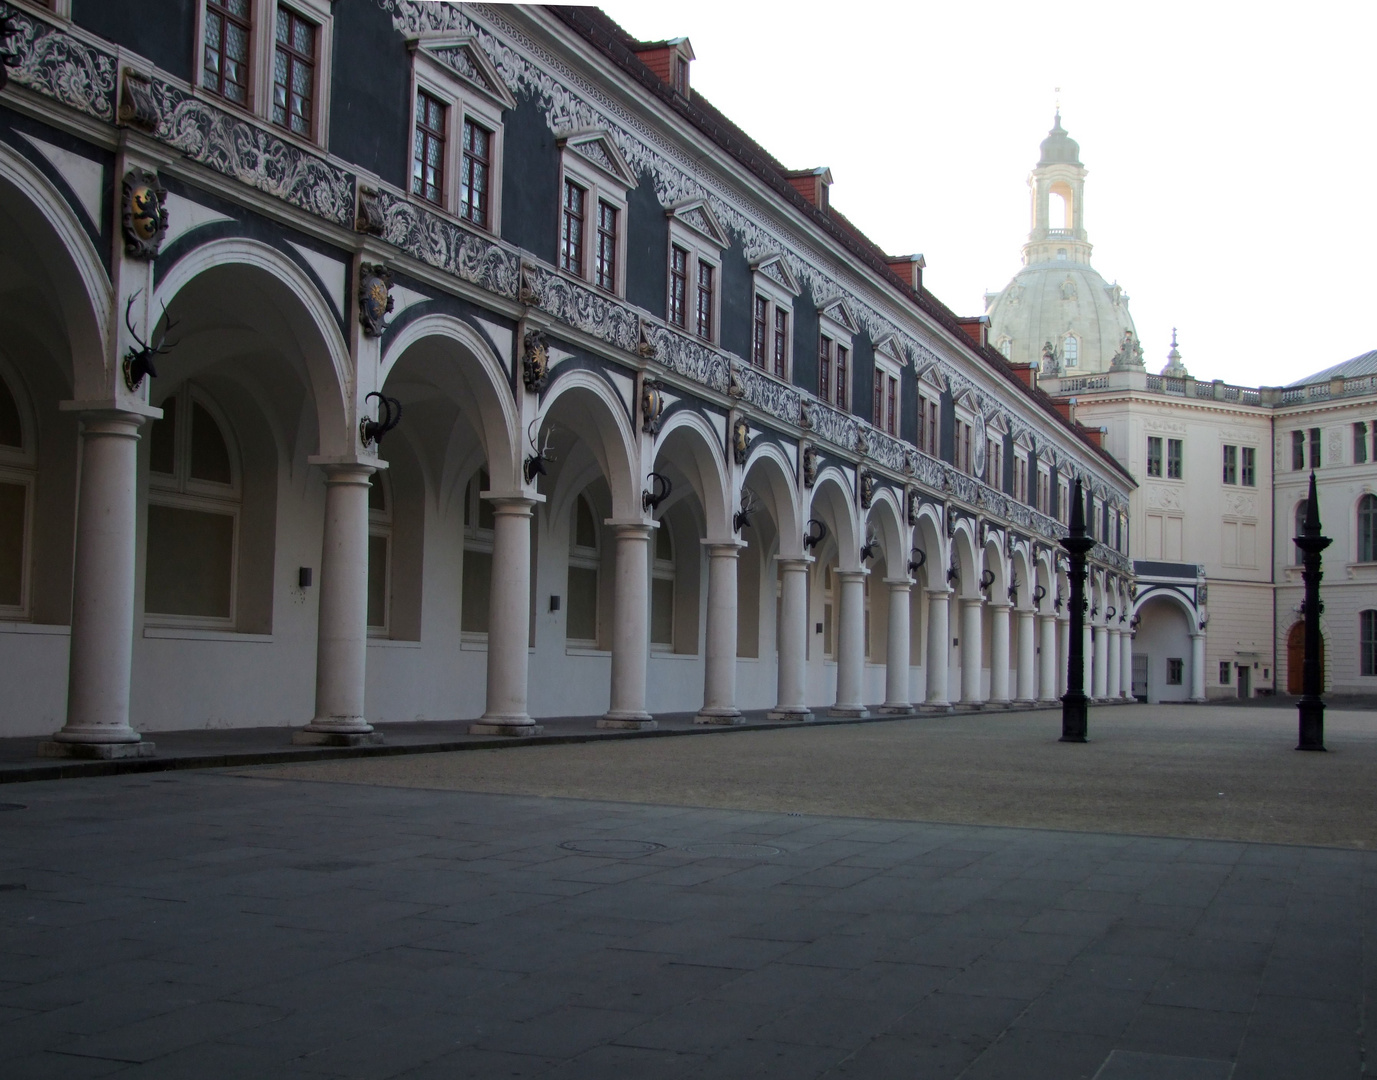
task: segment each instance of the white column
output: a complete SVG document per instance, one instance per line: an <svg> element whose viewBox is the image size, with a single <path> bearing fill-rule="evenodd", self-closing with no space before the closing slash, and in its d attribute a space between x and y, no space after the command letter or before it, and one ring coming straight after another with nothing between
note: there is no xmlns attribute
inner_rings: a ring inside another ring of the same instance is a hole
<svg viewBox="0 0 1377 1080"><path fill-rule="evenodd" d="M1192 633L1191 692L1190 700L1194 702L1205 702L1205 636L1202 632Z"/></svg>
<svg viewBox="0 0 1377 1080"><path fill-rule="evenodd" d="M805 683L808 618L807 605L807 583L808 559L778 557L782 572L780 617L776 632L778 657L777 706L767 714L771 719L808 720L813 716L805 704Z"/></svg>
<svg viewBox="0 0 1377 1080"><path fill-rule="evenodd" d="M1107 696L1111 699L1118 699L1120 695L1120 659L1121 655L1120 638L1121 631L1116 628L1110 628L1108 632L1108 645L1106 657L1107 679Z"/></svg>
<svg viewBox="0 0 1377 1080"><path fill-rule="evenodd" d="M910 698L910 614L911 582L907 577L899 579L889 579L885 582L890 587L886 671L886 699L880 711L889 714L910 714L914 711Z"/></svg>
<svg viewBox="0 0 1377 1080"><path fill-rule="evenodd" d="M343 745L382 741L364 717L367 633L368 537L368 494L373 466L355 463L324 464L326 491L318 616L315 719L293 737L293 743Z"/></svg>
<svg viewBox="0 0 1377 1080"><path fill-rule="evenodd" d="M1037 698L1036 681L1036 616L1034 610L1018 610L1018 630L1016 680L1016 695L1018 701L1031 703Z"/></svg>
<svg viewBox="0 0 1377 1080"><path fill-rule="evenodd" d="M611 664L610 710L598 721L598 727L611 728L652 729L657 724L646 710L646 696L649 638L649 537L652 526L642 523L614 524L616 540L614 594L614 619Z"/></svg>
<svg viewBox="0 0 1377 1080"><path fill-rule="evenodd" d="M490 499L494 516L494 531L487 649L487 693L485 714L469 728L470 734L531 735L541 732L527 711L530 628L531 530L534 500L523 497L495 497Z"/></svg>
<svg viewBox="0 0 1377 1080"><path fill-rule="evenodd" d="M1069 659L1070 637L1070 617L1063 617L1058 620L1057 680L1059 697L1065 695L1069 688Z"/></svg>
<svg viewBox="0 0 1377 1080"><path fill-rule="evenodd" d="M997 704L1007 704L1010 699L1010 605L1006 602L995 602L991 605L991 659L990 702Z"/></svg>
<svg viewBox="0 0 1377 1080"><path fill-rule="evenodd" d="M865 618L864 571L839 571L833 577L840 582L839 638L837 646L837 695L835 705L828 710L830 716L861 718L869 715L862 700L865 657Z"/></svg>
<svg viewBox="0 0 1377 1080"><path fill-rule="evenodd" d="M1058 621L1054 614L1042 614L1038 616L1040 622L1041 642L1040 647L1039 700L1046 702L1056 702L1059 695L1057 655L1058 651Z"/></svg>
<svg viewBox="0 0 1377 1080"><path fill-rule="evenodd" d="M981 692L982 658L982 624L981 607L984 600L976 598L961 598L961 704L980 704L983 700Z"/></svg>
<svg viewBox="0 0 1377 1080"><path fill-rule="evenodd" d="M709 554L704 703L694 720L698 724L738 724L744 721L736 704L737 634L738 606L738 566L739 544L735 542L707 544Z"/></svg>
<svg viewBox="0 0 1377 1080"><path fill-rule="evenodd" d="M75 540L66 724L39 748L41 756L106 757L152 756L155 744L142 740L129 721L136 573L136 485L138 432L146 416L113 409L81 412L81 460Z"/></svg>
<svg viewBox="0 0 1377 1080"><path fill-rule="evenodd" d="M1094 645L1094 658L1093 698L1099 700L1107 697L1108 685L1108 628L1103 624L1099 624L1094 627L1093 637Z"/></svg>
<svg viewBox="0 0 1377 1080"><path fill-rule="evenodd" d="M1133 700L1132 681L1132 648L1133 640L1131 631L1126 630L1122 632L1120 645L1121 649L1121 695L1128 700Z"/></svg>
<svg viewBox="0 0 1377 1080"><path fill-rule="evenodd" d="M944 587L928 590L928 635L926 657L926 704L950 708L948 695L949 643L949 591Z"/></svg>

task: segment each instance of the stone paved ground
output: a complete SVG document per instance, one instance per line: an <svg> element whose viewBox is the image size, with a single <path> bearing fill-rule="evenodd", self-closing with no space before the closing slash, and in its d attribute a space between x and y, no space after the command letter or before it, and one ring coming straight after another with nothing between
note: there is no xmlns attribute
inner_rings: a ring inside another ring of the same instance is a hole
<svg viewBox="0 0 1377 1080"><path fill-rule="evenodd" d="M8 785L0 794L27 807L0 813L0 1077L36 1077L823 1077L1317 1080L1364 1075L1367 1012L1377 983L1377 857L1365 850L1113 834L1123 814L1095 817L1093 833L817 814L804 802L776 811L406 787L398 776L332 784L299 779L333 764L284 768L275 776L197 772ZM821 729L643 742L716 747L721 771L737 777L753 754L762 785ZM1349 801L1370 800L1371 775L1330 766L1361 757L1359 719L1345 746L1326 758L1275 751L1299 791L1340 788ZM584 765L578 746L453 755L559 777L539 755L565 753L563 784ZM1246 739L1226 712L1193 709L1198 756ZM831 784L849 784L859 761L822 746L804 756L839 759ZM1150 758L1152 739L1105 728L1088 752L1137 741ZM599 782L626 781L623 798L640 798L634 758ZM873 747L871 777L884 777L896 744ZM961 737L938 726L928 729L928 756ZM849 729L851 735L920 729L918 722ZM813 769L811 789L828 800L828 770ZM971 770L951 790L991 785ZM1044 771L1047 759L1028 755L1026 772ZM1335 810L1299 824L1344 820Z"/></svg>

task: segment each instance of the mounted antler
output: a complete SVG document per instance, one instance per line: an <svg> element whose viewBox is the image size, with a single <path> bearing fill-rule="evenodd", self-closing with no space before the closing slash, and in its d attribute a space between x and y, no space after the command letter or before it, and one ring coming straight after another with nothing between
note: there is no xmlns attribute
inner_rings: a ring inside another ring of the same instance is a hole
<svg viewBox="0 0 1377 1080"><path fill-rule="evenodd" d="M923 549L915 547L911 551L911 556L907 566L910 573L916 575L917 571L925 565L926 561L926 553Z"/></svg>
<svg viewBox="0 0 1377 1080"><path fill-rule="evenodd" d="M980 584L980 589L988 595L989 590L995 579L995 575L992 570L986 569L981 573Z"/></svg>
<svg viewBox="0 0 1377 1080"><path fill-rule="evenodd" d="M754 494L744 487L741 494L741 503L740 508L734 515L733 520L734 530L739 532L750 525L750 519L752 515L758 508Z"/></svg>
<svg viewBox="0 0 1377 1080"><path fill-rule="evenodd" d="M528 429L528 440L532 449L535 453L526 457L523 466L523 474L527 483L532 483L537 475L546 475L546 464L557 459L549 451L555 428L553 424L547 432L545 444L538 447L536 442L535 431L538 420L533 420Z"/></svg>
<svg viewBox="0 0 1377 1080"><path fill-rule="evenodd" d="M1040 604L1042 600L1046 597L1047 593L1045 586L1039 584L1035 586L1033 593L1033 597L1035 604Z"/></svg>
<svg viewBox="0 0 1377 1080"><path fill-rule="evenodd" d="M1021 584L1016 574L1012 577L1008 592L1008 597L1011 603L1017 604L1017 597Z"/></svg>
<svg viewBox="0 0 1377 1080"><path fill-rule="evenodd" d="M1054 605L1055 610L1059 613L1063 609L1064 599L1063 595L1059 589L1055 596Z"/></svg>
<svg viewBox="0 0 1377 1080"><path fill-rule="evenodd" d="M360 437L365 447L371 444L380 444L381 439L398 425L402 415L402 407L399 400L374 391L365 395L365 402L374 398L379 399L381 416L376 420L365 417L360 424Z"/></svg>
<svg viewBox="0 0 1377 1080"><path fill-rule="evenodd" d="M804 535L803 542L805 550L812 550L824 541L828 534L828 529L824 522L815 518L808 521L809 531Z"/></svg>
<svg viewBox="0 0 1377 1080"><path fill-rule="evenodd" d="M131 393L138 389L145 376L157 378L157 372L152 360L154 356L168 353L177 343L165 347L166 333L178 324L170 319L165 304L163 305L164 329L152 346L142 339L134 328L130 317L133 305L142 291L141 289L130 296L126 306L125 323L130 335L139 347L130 347L123 362L123 369L126 385Z"/></svg>
<svg viewBox="0 0 1377 1080"><path fill-rule="evenodd" d="M652 485L652 490L643 491L642 499L643 505L643 510L653 513L663 501L669 497L673 488L672 482L665 476L657 472L651 472L648 476Z"/></svg>
<svg viewBox="0 0 1377 1080"><path fill-rule="evenodd" d="M948 582L958 584L959 586L960 578L960 566L954 561L948 568L946 576Z"/></svg>
<svg viewBox="0 0 1377 1080"><path fill-rule="evenodd" d="M1107 608L1106 615L1106 620L1111 621L1115 618L1117 611L1116 607L1111 606Z"/></svg>
<svg viewBox="0 0 1377 1080"><path fill-rule="evenodd" d="M869 560L874 558L878 544L878 538L874 533L870 533L860 550L860 558L862 562Z"/></svg>

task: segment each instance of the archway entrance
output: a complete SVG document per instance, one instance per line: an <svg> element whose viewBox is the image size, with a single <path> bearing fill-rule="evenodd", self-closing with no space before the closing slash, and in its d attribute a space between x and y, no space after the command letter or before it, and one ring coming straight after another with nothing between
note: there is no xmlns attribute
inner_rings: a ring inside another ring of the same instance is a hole
<svg viewBox="0 0 1377 1080"><path fill-rule="evenodd" d="M1293 625L1287 636L1287 694L1298 695L1304 694L1304 622L1300 621ZM1320 638L1320 685L1324 687L1324 667L1325 661L1323 636Z"/></svg>

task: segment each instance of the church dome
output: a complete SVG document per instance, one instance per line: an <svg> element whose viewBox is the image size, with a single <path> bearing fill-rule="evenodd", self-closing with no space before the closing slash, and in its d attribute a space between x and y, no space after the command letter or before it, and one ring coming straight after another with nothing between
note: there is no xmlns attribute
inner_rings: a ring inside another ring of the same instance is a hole
<svg viewBox="0 0 1377 1080"><path fill-rule="evenodd" d="M1079 147L1062 126L1058 109L1052 129L1041 145L1041 158L1028 179L1032 200L1032 228L1023 249L1024 267L1000 293L986 295L986 309L990 319L990 341L1014 363L1038 363L1045 374L1094 374L1117 368L1143 369L1141 351L1124 289L1108 282L1089 264L1092 247L1084 226L1084 182L1087 171L1079 159Z"/></svg>

